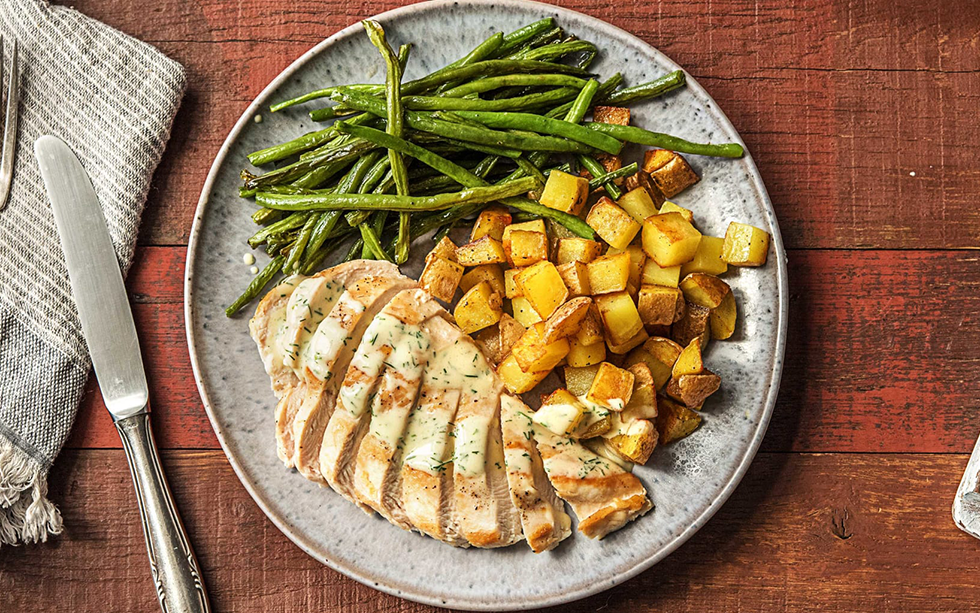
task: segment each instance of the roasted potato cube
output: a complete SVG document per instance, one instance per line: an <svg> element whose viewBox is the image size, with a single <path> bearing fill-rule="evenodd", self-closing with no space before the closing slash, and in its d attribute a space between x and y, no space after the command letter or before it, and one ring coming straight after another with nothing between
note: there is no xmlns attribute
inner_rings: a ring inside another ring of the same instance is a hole
<svg viewBox="0 0 980 613"><path fill-rule="evenodd" d="M613 124L622 126L626 126L630 125L631 113L630 109L625 107L605 106L596 106L593 110L593 121L601 123Z"/></svg>
<svg viewBox="0 0 980 613"><path fill-rule="evenodd" d="M590 366L604 362L606 355L606 347L605 342L601 341L588 345L584 345L579 342L576 337L569 337L568 339L570 350L566 357L567 365L575 368Z"/></svg>
<svg viewBox="0 0 980 613"><path fill-rule="evenodd" d="M728 266L721 258L724 239L710 236L703 235L699 243L694 259L681 265L681 275L686 276L691 273L698 272L715 275L719 275L727 272Z"/></svg>
<svg viewBox="0 0 980 613"><path fill-rule="evenodd" d="M666 394L690 408L695 409L701 407L707 397L716 392L720 388L721 380L719 376L705 369L702 373L682 375L675 379L671 379L666 388Z"/></svg>
<svg viewBox="0 0 980 613"><path fill-rule="evenodd" d="M609 431L611 426L610 412L606 409L590 403L582 403L587 405L587 412L584 417L578 428L571 437L582 440L601 436Z"/></svg>
<svg viewBox="0 0 980 613"><path fill-rule="evenodd" d="M641 319L645 325L669 325L678 319L678 310L683 316L684 300L683 295L679 289L655 285L642 285L639 291L638 302L637 306Z"/></svg>
<svg viewBox="0 0 980 613"><path fill-rule="evenodd" d="M518 322L525 328L529 327L544 320L531 305L531 303L523 296L519 296L512 299L511 303L514 319Z"/></svg>
<svg viewBox="0 0 980 613"><path fill-rule="evenodd" d="M630 257L630 268L628 285L638 290L642 283L642 274L646 259L646 255L643 251L641 245L637 244L630 244L625 251Z"/></svg>
<svg viewBox="0 0 980 613"><path fill-rule="evenodd" d="M624 411L620 413L620 418L625 421L640 419L654 419L657 414L657 391L652 372L647 364L642 361L626 368L634 375L634 385L631 399Z"/></svg>
<svg viewBox="0 0 980 613"><path fill-rule="evenodd" d="M584 397L587 393L599 369L598 365L583 367L577 367L565 366L564 371L566 388L577 397Z"/></svg>
<svg viewBox="0 0 980 613"><path fill-rule="evenodd" d="M693 338L701 338L702 346L706 346L710 338L710 328L708 324L710 309L686 301L685 310L683 316L671 326L671 337L680 344L687 345Z"/></svg>
<svg viewBox="0 0 980 613"><path fill-rule="evenodd" d="M624 210L607 197L602 197L591 209L586 219L587 224L595 230L598 235L610 245L618 249L623 250L627 247L642 227Z"/></svg>
<svg viewBox="0 0 980 613"><path fill-rule="evenodd" d="M501 316L501 318L497 325L500 332L500 346L501 354L505 356L506 354L510 353L513 347L523 334L525 330L524 326L514 318L505 312Z"/></svg>
<svg viewBox="0 0 980 613"><path fill-rule="evenodd" d="M473 337L482 350L490 363L496 365L505 357L507 352L501 351L501 331L498 324L485 328L477 332Z"/></svg>
<svg viewBox="0 0 980 613"><path fill-rule="evenodd" d="M680 288L687 301L711 309L717 308L721 303L726 295L730 294L731 290L728 284L714 276L704 273L692 273L684 278L680 284Z"/></svg>
<svg viewBox="0 0 980 613"><path fill-rule="evenodd" d="M486 236L489 236L498 241L502 241L504 229L512 223L512 216L505 207L492 206L482 210L477 219L471 232L470 242L474 242Z"/></svg>
<svg viewBox="0 0 980 613"><path fill-rule="evenodd" d="M521 337L513 347L511 352L517 361L522 370L526 372L551 371L568 354L570 347L567 338L560 338L550 343L545 342L543 336L545 323L540 322L526 330Z"/></svg>
<svg viewBox="0 0 980 613"><path fill-rule="evenodd" d="M634 302L627 292L621 291L594 297L606 334L607 338L611 345L620 345L631 339L643 329L643 324Z"/></svg>
<svg viewBox="0 0 980 613"><path fill-rule="evenodd" d="M643 167L667 198L672 197L698 181L699 177L684 158L675 152L664 150L650 150L646 152Z"/></svg>
<svg viewBox="0 0 980 613"><path fill-rule="evenodd" d="M579 343L585 345L590 345L604 341L603 326L597 307L593 303L584 318L580 323L580 328L576 336Z"/></svg>
<svg viewBox="0 0 980 613"><path fill-rule="evenodd" d="M629 254L625 252L602 256L587 264L589 285L593 294L603 294L625 290L629 280L631 260Z"/></svg>
<svg viewBox="0 0 980 613"><path fill-rule="evenodd" d="M674 212L681 214L687 222L694 224L693 211L682 207L670 201L665 201L660 208L660 214Z"/></svg>
<svg viewBox="0 0 980 613"><path fill-rule="evenodd" d="M737 311L736 302L733 293L729 291L718 306L709 313L709 320L710 334L712 338L722 340L730 338L734 332L737 318Z"/></svg>
<svg viewBox="0 0 980 613"><path fill-rule="evenodd" d="M646 341L642 347L636 349L627 357L626 364L631 366L639 362L647 364L654 379L654 384L657 390L663 389L671 377L673 367L684 348L668 338L660 337L652 337Z"/></svg>
<svg viewBox="0 0 980 613"><path fill-rule="evenodd" d="M659 433L659 441L663 444L669 443L685 437L692 433L700 424L702 418L698 413L671 400L661 397L658 408L658 415L656 421L656 426Z"/></svg>
<svg viewBox="0 0 980 613"><path fill-rule="evenodd" d="M504 277L504 272L499 264L486 264L474 267L463 275L460 282L460 287L464 293L468 291L480 282L485 281L489 283L494 292L504 297L506 289Z"/></svg>
<svg viewBox="0 0 980 613"><path fill-rule="evenodd" d="M457 324L465 333L469 334L497 323L502 315L502 300L500 295L494 291L488 282L482 281L465 293L454 310L453 314Z"/></svg>
<svg viewBox="0 0 980 613"><path fill-rule="evenodd" d="M654 424L648 420L634 420L625 425L625 432L613 436L606 439L609 444L620 454L632 462L639 464L645 464L649 459L658 442L659 433Z"/></svg>
<svg viewBox="0 0 980 613"><path fill-rule="evenodd" d="M723 244L721 258L725 262L734 266L761 266L766 263L770 238L768 233L758 228L748 225L735 222L731 222L726 232Z"/></svg>
<svg viewBox="0 0 980 613"><path fill-rule="evenodd" d="M678 265L667 267L662 267L655 261L651 258L647 258L644 263L641 279L641 285L657 285L676 288L679 284L680 273L682 266Z"/></svg>
<svg viewBox="0 0 980 613"><path fill-rule="evenodd" d="M625 183L627 190L642 188L646 190L654 205L659 208L665 202L666 198L660 189L647 172L641 169L634 174L626 178Z"/></svg>
<svg viewBox="0 0 980 613"><path fill-rule="evenodd" d="M573 395L567 389L558 389L543 399L541 407L531 417L533 422L559 435L571 435L581 423L586 413L586 407Z"/></svg>
<svg viewBox="0 0 980 613"><path fill-rule="evenodd" d="M506 255L503 249L501 242L489 236L485 236L473 242L458 247L456 251L456 261L462 265L469 267L503 263L507 261Z"/></svg>
<svg viewBox="0 0 980 613"><path fill-rule="evenodd" d="M463 266L444 257L430 254L426 259L426 263L419 280L419 285L435 297L446 302L451 302L463 275Z"/></svg>
<svg viewBox="0 0 980 613"><path fill-rule="evenodd" d="M517 267L524 267L548 259L548 236L542 233L517 230L510 233L510 249L508 253L511 265Z"/></svg>
<svg viewBox="0 0 980 613"><path fill-rule="evenodd" d="M661 267L669 267L685 263L693 259L696 253L702 234L678 213L674 212L661 214L649 217L643 224L642 243L645 253Z"/></svg>
<svg viewBox="0 0 980 613"><path fill-rule="evenodd" d="M592 305L592 300L586 296L569 300L557 308L547 320L544 325L543 339L547 344L558 339L573 336L579 332L582 322L588 314Z"/></svg>
<svg viewBox="0 0 980 613"><path fill-rule="evenodd" d="M556 267L569 292L570 296L574 297L591 295L592 291L589 283L588 270L587 265L579 261L573 261L565 264L561 264Z"/></svg>
<svg viewBox="0 0 980 613"><path fill-rule="evenodd" d="M511 246L511 233L517 231L538 232L546 235L546 227L543 219L539 219L520 223L513 223L505 227L502 235L501 242L505 252L509 257Z"/></svg>
<svg viewBox="0 0 980 613"><path fill-rule="evenodd" d="M634 379L633 373L615 366L607 362L601 362L599 368L586 396L587 400L600 406L618 412L624 410L632 395Z"/></svg>
<svg viewBox="0 0 980 613"><path fill-rule="evenodd" d="M550 372L547 370L539 372L523 372L512 353L503 359L497 367L497 373L510 393L521 394L529 391L545 379Z"/></svg>
<svg viewBox="0 0 980 613"><path fill-rule="evenodd" d="M443 236L443 237L430 252L427 256L427 261L429 257L438 256L453 262L457 262L456 256L455 254L457 247L448 236Z"/></svg>
<svg viewBox="0 0 980 613"><path fill-rule="evenodd" d="M684 348L678 356L671 370L671 377L675 379L685 375L699 374L705 370L703 361L702 350L702 344L700 338L695 338Z"/></svg>
<svg viewBox="0 0 980 613"><path fill-rule="evenodd" d="M544 189L539 200L541 204L553 209L576 215L580 212L587 199L589 190L588 180L584 177L576 176L554 169L548 176Z"/></svg>
<svg viewBox="0 0 980 613"><path fill-rule="evenodd" d="M641 187L637 187L622 195L617 202L619 206L632 216L635 221L642 224L647 217L658 214L658 210L647 190Z"/></svg>
<svg viewBox="0 0 980 613"><path fill-rule="evenodd" d="M617 355L622 355L628 353L629 351L642 344L649 338L649 335L645 329L641 329L636 335L624 343L620 344L615 344L607 343L610 352Z"/></svg>
<svg viewBox="0 0 980 613"><path fill-rule="evenodd" d="M503 271L504 277L505 298L512 299L522 295L516 283L515 278L520 269L507 269Z"/></svg>
<svg viewBox="0 0 980 613"><path fill-rule="evenodd" d="M515 277L515 281L523 297L528 300L540 317L547 318L568 299L568 291L554 264L546 260L537 263L524 269Z"/></svg>
<svg viewBox="0 0 980 613"><path fill-rule="evenodd" d="M602 245L598 242L578 237L564 238L559 240L557 250L556 263L560 265L575 261L585 263L589 263L602 253Z"/></svg>

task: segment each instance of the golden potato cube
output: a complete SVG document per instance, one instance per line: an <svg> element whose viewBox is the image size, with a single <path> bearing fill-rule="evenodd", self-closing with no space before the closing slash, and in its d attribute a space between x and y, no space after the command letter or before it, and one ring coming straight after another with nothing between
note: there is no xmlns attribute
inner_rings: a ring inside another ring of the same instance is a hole
<svg viewBox="0 0 980 613"><path fill-rule="evenodd" d="M473 337L490 363L496 365L505 357L507 352L501 351L501 331L498 324L492 325L477 332ZM505 312L502 316L506 315Z"/></svg>
<svg viewBox="0 0 980 613"><path fill-rule="evenodd" d="M570 337L577 334L580 330L581 324L590 311L593 303L591 299L587 297L572 298L558 307L546 321L544 325L543 339L545 343L550 343L560 338Z"/></svg>
<svg viewBox="0 0 980 613"><path fill-rule="evenodd" d="M457 247L453 241L448 236L444 236L435 246L427 256L427 258L435 256L441 257L452 262L457 262L456 256L455 254Z"/></svg>
<svg viewBox="0 0 980 613"><path fill-rule="evenodd" d="M703 360L701 338L694 338L681 352L678 356L672 368L671 373L672 378L676 379L684 375L688 375L699 374L705 370Z"/></svg>
<svg viewBox="0 0 980 613"><path fill-rule="evenodd" d="M486 236L489 236L498 241L502 241L504 229L512 223L512 216L505 207L492 206L482 210L477 219L471 232L470 242L474 242Z"/></svg>
<svg viewBox="0 0 980 613"><path fill-rule="evenodd" d="M730 338L734 332L737 318L737 311L736 302L733 293L729 292L722 300L718 307L712 309L709 315L709 320L710 334L712 338L722 340Z"/></svg>
<svg viewBox="0 0 980 613"><path fill-rule="evenodd" d="M627 353L631 350L644 343L649 337L649 335L645 329L641 329L635 336L624 343L620 344L615 344L607 343L610 352L617 355L622 355Z"/></svg>
<svg viewBox="0 0 980 613"><path fill-rule="evenodd" d="M522 370L526 372L535 372L553 369L568 354L570 347L567 338L560 338L550 343L545 342L543 337L544 329L544 323L540 322L526 330L521 337L513 347L511 352L517 361Z"/></svg>
<svg viewBox="0 0 980 613"><path fill-rule="evenodd" d="M556 263L560 265L575 261L585 263L589 263L602 253L602 245L598 242L578 237L563 238L558 241Z"/></svg>
<svg viewBox="0 0 980 613"><path fill-rule="evenodd" d="M586 395L599 368L598 365L583 367L564 366L565 384L566 388L575 396L581 398Z"/></svg>
<svg viewBox="0 0 980 613"><path fill-rule="evenodd" d="M470 267L488 264L496 264L503 263L507 261L506 255L503 249L501 242L489 236L485 236L473 242L458 247L456 251L456 261L464 266Z"/></svg>
<svg viewBox="0 0 980 613"><path fill-rule="evenodd" d="M659 404L656 425L659 435L659 441L664 444L672 442L688 436L700 425L702 418L698 413L671 400L661 397Z"/></svg>
<svg viewBox="0 0 980 613"><path fill-rule="evenodd" d="M603 327L602 322L597 308L593 302L586 315L580 323L580 328L576 336L579 343L585 345L591 345L600 342L604 342Z"/></svg>
<svg viewBox="0 0 980 613"><path fill-rule="evenodd" d="M734 266L761 266L766 263L770 238L768 233L758 228L748 225L735 222L731 222L727 229L723 244L721 258L725 262Z"/></svg>
<svg viewBox="0 0 980 613"><path fill-rule="evenodd" d="M502 301L500 295L494 291L488 282L482 281L463 295L453 312L457 324L465 333L469 334L497 323L502 315Z"/></svg>
<svg viewBox="0 0 980 613"><path fill-rule="evenodd" d="M630 257L630 268L628 284L638 290L642 282L642 272L647 259L641 245L635 243L628 246L625 251Z"/></svg>
<svg viewBox="0 0 980 613"><path fill-rule="evenodd" d="M589 283L588 270L587 265L579 261L574 261L558 265L557 269L562 279L569 291L569 295L573 297L588 296L592 294L591 287Z"/></svg>
<svg viewBox="0 0 980 613"><path fill-rule="evenodd" d="M724 242L722 238L703 235L696 251L694 259L681 265L681 275L685 276L695 272L699 272L716 275L725 274L729 266L721 259L721 255Z"/></svg>
<svg viewBox="0 0 980 613"><path fill-rule="evenodd" d="M526 372L522 371L513 354L509 354L500 363L497 367L497 373L504 385L511 393L520 394L530 391L532 389L548 376L549 370L538 372Z"/></svg>
<svg viewBox="0 0 980 613"><path fill-rule="evenodd" d="M657 391L654 378L650 368L645 362L638 362L626 368L634 375L634 385L631 399L624 411L620 413L620 418L624 421L629 421L637 419L654 419L657 414Z"/></svg>
<svg viewBox="0 0 980 613"><path fill-rule="evenodd" d="M501 316L501 318L497 325L500 333L500 350L503 357L511 352L513 347L520 338L525 333L525 327L514 318L505 312Z"/></svg>
<svg viewBox="0 0 980 613"><path fill-rule="evenodd" d="M518 322L525 328L529 327L544 320L531 305L531 303L523 296L518 296L511 300L514 319Z"/></svg>
<svg viewBox="0 0 980 613"><path fill-rule="evenodd" d="M617 202L619 206L632 216L635 221L642 224L647 217L658 214L658 210L647 190L641 187L637 187L622 195Z"/></svg>
<svg viewBox="0 0 980 613"><path fill-rule="evenodd" d="M632 372L617 367L607 362L601 362L599 368L586 396L587 400L600 406L618 412L624 410L631 398L633 389L634 377Z"/></svg>
<svg viewBox="0 0 980 613"><path fill-rule="evenodd" d="M680 402L689 408L696 409L701 407L706 399L720 388L721 380L719 376L705 369L702 373L694 374L687 374L670 380L666 387L666 393L672 398Z"/></svg>
<svg viewBox="0 0 980 613"><path fill-rule="evenodd" d="M585 406L573 395L567 390L559 388L543 399L541 407L530 416L533 422L559 435L571 435L580 425L587 411Z"/></svg>
<svg viewBox="0 0 980 613"><path fill-rule="evenodd" d="M640 231L641 225L634 220L632 216L607 197L602 197L590 210L586 219L587 224L595 230L598 235L610 245L623 251Z"/></svg>
<svg viewBox="0 0 980 613"><path fill-rule="evenodd" d="M701 338L702 347L706 346L710 338L710 328L708 322L710 309L691 303L687 301L683 316L671 326L671 337L680 344L687 345L693 338Z"/></svg>
<svg viewBox="0 0 980 613"><path fill-rule="evenodd" d="M687 221L693 225L694 223L694 218L693 211L682 207L670 201L665 201L660 208L660 213L662 214L672 212L680 213L684 218Z"/></svg>
<svg viewBox="0 0 980 613"><path fill-rule="evenodd" d="M426 259L426 263L419 280L420 287L444 302L451 302L463 275L464 267L443 257L429 254Z"/></svg>
<svg viewBox="0 0 980 613"><path fill-rule="evenodd" d="M464 293L468 291L480 282L485 281L489 283L494 292L504 297L506 290L504 272L499 264L487 264L474 267L463 275L460 282L460 287Z"/></svg>
<svg viewBox="0 0 980 613"><path fill-rule="evenodd" d="M554 169L548 176L545 186L538 203L553 209L576 215L580 212L587 199L589 190L589 183L586 178L570 174Z"/></svg>
<svg viewBox="0 0 980 613"><path fill-rule="evenodd" d="M643 344L645 349L654 362L646 362L654 376L655 384L658 390L662 390L672 375L673 367L683 350L682 346L670 339L663 337L653 337Z"/></svg>
<svg viewBox="0 0 980 613"><path fill-rule="evenodd" d="M680 289L654 285L642 285L639 291L637 308L644 325L669 325L675 322L679 303L683 309L684 301L683 296Z"/></svg>
<svg viewBox="0 0 980 613"><path fill-rule="evenodd" d="M518 230L511 233L510 238L509 262L516 267L525 267L548 259L548 238L546 234Z"/></svg>
<svg viewBox="0 0 980 613"><path fill-rule="evenodd" d="M516 283L523 297L528 300L536 312L543 318L547 318L562 304L567 300L569 294L560 274L554 264L545 260L523 269L515 278Z"/></svg>
<svg viewBox="0 0 980 613"><path fill-rule="evenodd" d="M568 366L579 368L598 364L604 361L606 356L606 347L605 342L601 341L588 345L584 345L579 342L576 337L569 337L568 340L570 349L566 359Z"/></svg>
<svg viewBox="0 0 980 613"><path fill-rule="evenodd" d="M631 113L630 109L625 107L605 106L595 106L593 109L593 121L601 123L613 124L617 125L626 126L630 125Z"/></svg>
<svg viewBox="0 0 980 613"><path fill-rule="evenodd" d="M505 298L512 299L522 295L516 283L515 278L520 269L507 269L503 271L504 276Z"/></svg>
<svg viewBox="0 0 980 613"><path fill-rule="evenodd" d="M666 198L660 189L647 172L641 169L634 174L626 178L625 183L626 190L633 190L639 188L645 189L648 195L651 199L655 207L659 207L665 202Z"/></svg>
<svg viewBox="0 0 980 613"><path fill-rule="evenodd" d="M698 181L699 177L684 158L675 152L662 150L650 150L646 152L643 167L667 198L672 197Z"/></svg>
<svg viewBox="0 0 980 613"><path fill-rule="evenodd" d="M643 329L643 323L632 297L626 291L594 296L594 301L598 309L606 334L607 339L611 345L620 345L630 340Z"/></svg>
<svg viewBox="0 0 980 613"><path fill-rule="evenodd" d="M587 264L589 285L593 294L603 294L625 290L629 280L631 259L628 253L623 252L612 255L602 256Z"/></svg>
<svg viewBox="0 0 980 613"><path fill-rule="evenodd" d="M649 459L657 444L659 437L659 432L650 420L633 420L625 427L625 432L610 437L606 440L620 455L637 464L645 464Z"/></svg>
<svg viewBox="0 0 980 613"><path fill-rule="evenodd" d="M711 309L717 308L726 296L732 293L728 284L714 276L704 273L691 273L681 281L680 288L687 301Z"/></svg>
<svg viewBox="0 0 980 613"><path fill-rule="evenodd" d="M501 242L505 252L509 257L511 246L511 233L517 231L536 232L547 235L545 223L543 219L537 219L531 221L519 223L513 223L505 227L502 235Z"/></svg>
<svg viewBox="0 0 980 613"><path fill-rule="evenodd" d="M678 213L672 212L649 217L643 224L642 243L645 253L661 267L669 267L685 263L693 259L696 253L702 234Z"/></svg>
<svg viewBox="0 0 980 613"><path fill-rule="evenodd" d="M682 266L678 265L667 267L662 267L652 258L647 258L644 263L641 278L641 285L657 285L676 288L679 284L680 273Z"/></svg>

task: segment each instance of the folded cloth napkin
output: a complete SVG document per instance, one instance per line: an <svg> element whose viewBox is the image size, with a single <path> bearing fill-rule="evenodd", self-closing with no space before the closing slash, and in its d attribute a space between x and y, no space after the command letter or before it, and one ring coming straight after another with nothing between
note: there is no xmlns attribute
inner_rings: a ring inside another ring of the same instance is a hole
<svg viewBox="0 0 980 613"><path fill-rule="evenodd" d="M60 242L33 152L33 141L45 134L56 134L72 147L91 177L105 215L120 264L125 272L131 262L140 218L152 176L164 149L185 85L184 69L154 48L66 7L50 6L43 0L4 0L0 15L0 33L8 43L15 38L19 45L21 76L20 124L13 184L9 205L0 214L0 545L37 542L61 531L63 521L57 508L47 499L47 473L70 431L91 364L71 294Z"/></svg>

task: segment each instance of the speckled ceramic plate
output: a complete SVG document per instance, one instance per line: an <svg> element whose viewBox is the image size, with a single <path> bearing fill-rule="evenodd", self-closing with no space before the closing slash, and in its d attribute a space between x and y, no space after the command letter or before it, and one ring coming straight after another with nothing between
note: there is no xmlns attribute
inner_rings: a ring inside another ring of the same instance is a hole
<svg viewBox="0 0 980 613"><path fill-rule="evenodd" d="M363 583L392 594L433 605L482 610L524 609L563 603L605 590L652 566L693 535L730 496L754 456L767 427L777 393L785 342L788 294L785 255L771 204L752 158L720 160L688 156L703 180L675 200L694 210L701 230L720 237L731 219L768 229L774 238L767 267L741 270L727 276L738 299L741 321L733 340L711 344L706 360L725 382L704 410L704 425L691 437L657 450L648 466L636 468L657 508L600 543L575 534L553 552L535 555L523 544L500 550L460 550L370 517L337 495L285 469L276 457L273 428L274 397L247 329L247 315L227 320L222 311L252 278L242 260L245 238L253 232L248 205L236 196L246 153L314 129L301 107L270 116L267 105L325 85L383 80L384 66L359 25L352 25L316 46L279 75L247 109L220 150L204 186L189 245L186 285L186 322L191 357L203 401L222 446L245 487L271 520L291 539L313 557ZM603 54L594 67L603 76L621 70L628 85L646 81L678 68L671 60L630 34L590 17L548 5L521 1L471 2L437 1L410 6L379 15L392 43L416 42L406 77L416 78L452 61L498 30L508 31L551 14L565 29L600 45ZM740 141L739 136L710 96L689 77L687 88L634 108L634 122L698 141Z"/></svg>

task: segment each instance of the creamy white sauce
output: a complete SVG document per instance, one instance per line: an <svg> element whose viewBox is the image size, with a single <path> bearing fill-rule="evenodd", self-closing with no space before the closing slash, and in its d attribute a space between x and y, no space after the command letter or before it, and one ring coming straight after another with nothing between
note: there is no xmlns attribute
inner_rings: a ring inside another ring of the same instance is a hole
<svg viewBox="0 0 980 613"><path fill-rule="evenodd" d="M399 390L398 400L386 405L381 403L373 413L369 430L370 434L386 444L389 449L393 449L405 430L407 418L415 397L410 390L419 386L429 352L429 341L418 326L401 325L402 336L394 344L395 349L385 362L386 368L383 385L386 390Z"/></svg>
<svg viewBox="0 0 980 613"><path fill-rule="evenodd" d="M348 292L344 292L337 300L333 308L327 316L323 319L310 339L305 350L307 356L305 363L313 375L322 380L327 380L333 375L331 369L342 348L352 341L349 336L355 326L360 314L365 310L365 306L351 296Z"/></svg>
<svg viewBox="0 0 980 613"><path fill-rule="evenodd" d="M282 339L286 329L286 316L289 299L299 283L299 277L292 276L285 279L272 291L278 293L280 299L285 299L281 305L269 313L267 347L269 353L271 370L277 370L284 367L284 354L282 350Z"/></svg>

